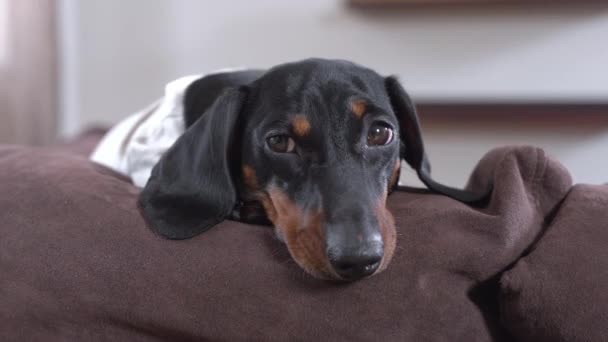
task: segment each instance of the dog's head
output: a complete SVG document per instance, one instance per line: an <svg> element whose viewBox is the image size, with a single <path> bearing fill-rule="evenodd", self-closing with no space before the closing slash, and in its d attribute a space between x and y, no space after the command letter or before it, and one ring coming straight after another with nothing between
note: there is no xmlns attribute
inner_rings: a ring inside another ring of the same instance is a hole
<svg viewBox="0 0 608 342"><path fill-rule="evenodd" d="M386 206L387 196L397 185L402 159L416 170L421 180L431 189L463 201L471 202L480 199L473 194L441 185L432 180L413 103L395 78L384 78L373 71L349 62L312 59L276 66L248 85L226 90L213 104L178 140L155 167L139 199L144 215L155 229L169 238L184 239L198 234L227 218L239 203L260 203L264 214L274 225L278 236L287 246L293 258L305 270L316 277L349 280L356 279L379 272L387 266L395 250L396 232L393 218ZM243 215L256 216L255 205L242 206Z"/></svg>

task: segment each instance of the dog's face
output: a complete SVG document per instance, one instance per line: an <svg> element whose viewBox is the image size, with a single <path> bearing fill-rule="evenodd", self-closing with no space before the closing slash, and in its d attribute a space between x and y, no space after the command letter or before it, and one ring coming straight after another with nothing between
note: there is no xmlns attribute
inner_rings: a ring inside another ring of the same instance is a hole
<svg viewBox="0 0 608 342"><path fill-rule="evenodd" d="M388 265L395 248L396 232L393 218L386 207L387 196L398 182L401 160L406 161L430 189L464 202L476 202L487 197L487 193L479 195L445 186L432 180L413 103L395 78L384 78L371 70L346 61L313 59L274 67L245 85L227 90L213 102L162 157L153 169L150 179L138 199L144 216L155 230L172 240L190 238L210 228L231 215L247 222L253 222L258 210L275 225L276 234L287 246L293 258L305 270L316 277L347 280L354 280L380 272ZM245 206L241 203L252 203L257 205ZM249 208L263 208L248 212Z"/></svg>
<svg viewBox="0 0 608 342"><path fill-rule="evenodd" d="M355 279L381 271L390 261L395 245L395 227L393 218L386 208L387 195L397 179L400 163L399 123L391 108L383 78L372 71L344 62L329 63L316 61L288 64L271 70L252 85L243 117L247 118L243 132L241 171L245 198L258 200L262 203L269 219L273 222L278 237L285 242L292 256L300 266L313 275L328 278Z"/></svg>

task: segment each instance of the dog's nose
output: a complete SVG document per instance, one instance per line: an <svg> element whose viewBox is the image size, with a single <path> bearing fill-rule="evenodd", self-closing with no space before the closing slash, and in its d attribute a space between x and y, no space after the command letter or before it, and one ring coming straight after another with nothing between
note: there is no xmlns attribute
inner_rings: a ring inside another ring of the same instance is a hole
<svg viewBox="0 0 608 342"><path fill-rule="evenodd" d="M382 244L376 244L363 249L351 249L340 251L332 250L328 252L328 258L335 272L341 277L346 280L356 280L373 274L378 268L381 262L383 255L383 248Z"/></svg>

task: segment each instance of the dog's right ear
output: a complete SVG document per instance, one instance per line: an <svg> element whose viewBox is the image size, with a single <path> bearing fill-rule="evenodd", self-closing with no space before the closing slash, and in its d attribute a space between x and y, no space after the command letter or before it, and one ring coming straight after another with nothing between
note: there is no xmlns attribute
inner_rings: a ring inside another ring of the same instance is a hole
<svg viewBox="0 0 608 342"><path fill-rule="evenodd" d="M169 239L187 239L199 234L224 220L231 212L237 201L237 193L231 170L236 167L234 159L240 157L240 151L235 150L235 138L237 134L239 122L238 118L246 98L246 87L226 90L201 117L191 126L186 131L162 157L153 169L150 177L139 197L139 205L143 215L153 229Z"/></svg>
<svg viewBox="0 0 608 342"><path fill-rule="evenodd" d="M490 196L492 192L491 184L484 192L476 193L466 190L458 189L447 186L436 181L431 176L431 170L429 161L425 151L417 114L414 103L395 77L391 76L385 79L385 85L392 107L399 122L400 128L400 138L402 142L402 148L400 152L400 157L404 160L416 171L419 178L430 190L447 196L462 202L472 204L479 204L485 202Z"/></svg>

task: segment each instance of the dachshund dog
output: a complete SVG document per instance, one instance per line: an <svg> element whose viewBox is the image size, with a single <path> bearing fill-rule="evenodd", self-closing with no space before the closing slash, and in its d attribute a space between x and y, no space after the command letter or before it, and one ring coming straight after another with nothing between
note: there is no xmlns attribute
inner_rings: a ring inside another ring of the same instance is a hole
<svg viewBox="0 0 608 342"><path fill-rule="evenodd" d="M293 259L308 273L319 278L351 281L381 272L389 264L396 245L396 231L394 219L386 207L387 196L397 187L402 159L414 169L423 183L432 191L469 203L481 202L489 193L477 194L440 185L431 178L414 104L395 77L383 77L370 69L342 60L309 59L280 65L268 70L245 70L212 74L196 80L187 87L183 102L185 130L155 164L139 198L139 205L143 215L153 229L169 239L187 239L203 232L228 218L251 223L273 223L278 238L285 243Z"/></svg>

